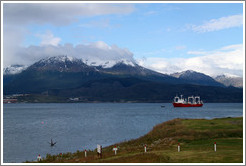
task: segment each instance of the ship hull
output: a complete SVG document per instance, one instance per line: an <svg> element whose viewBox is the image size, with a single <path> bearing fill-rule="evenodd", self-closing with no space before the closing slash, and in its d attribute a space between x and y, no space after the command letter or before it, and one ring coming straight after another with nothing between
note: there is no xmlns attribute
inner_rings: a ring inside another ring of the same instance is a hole
<svg viewBox="0 0 246 166"><path fill-rule="evenodd" d="M173 106L176 107L201 107L204 105L202 104L192 104L186 103L188 104L180 103L173 103Z"/></svg>

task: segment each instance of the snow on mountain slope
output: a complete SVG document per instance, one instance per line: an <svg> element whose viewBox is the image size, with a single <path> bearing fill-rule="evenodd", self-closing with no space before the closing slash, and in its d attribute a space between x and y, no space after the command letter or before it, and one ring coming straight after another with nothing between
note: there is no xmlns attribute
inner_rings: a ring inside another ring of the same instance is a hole
<svg viewBox="0 0 246 166"><path fill-rule="evenodd" d="M100 66L104 68L110 68L119 63L122 63L130 66L134 66L132 67L136 66L136 62L134 61L129 60L125 59L109 60L92 59L91 60L86 59L88 60L83 60L84 63L90 66Z"/></svg>
<svg viewBox="0 0 246 166"><path fill-rule="evenodd" d="M192 82L195 84L205 85L214 86L222 86L224 85L220 83L215 80L211 77L202 73L197 72L192 70L186 70L188 71L179 72L171 74L171 76L181 79Z"/></svg>
<svg viewBox="0 0 246 166"><path fill-rule="evenodd" d="M63 62L69 61L73 62L71 61L76 61L79 59L70 56L62 55L60 56L48 57L40 60L39 62L42 63L50 63Z"/></svg>
<svg viewBox="0 0 246 166"><path fill-rule="evenodd" d="M225 85L226 86L230 86L239 87L239 88L243 87L243 78L235 75L229 74L224 74L222 75L216 76L214 79L219 82Z"/></svg>
<svg viewBox="0 0 246 166"><path fill-rule="evenodd" d="M83 59L79 59L72 57L64 55L61 56L49 57L42 59L30 66L27 70L31 70L46 71L54 71L65 72L63 71L70 72L76 72L85 71L89 71L93 70L93 68L85 64L82 60Z"/></svg>
<svg viewBox="0 0 246 166"><path fill-rule="evenodd" d="M61 55L62 56L48 57L43 59L38 62L41 63L51 64L64 63L69 63L67 62L76 63L83 63L89 66L94 66L92 67L99 66L103 68L110 68L116 65L117 64L122 63L126 65L133 66L133 67L136 66L136 62L125 59L107 60L102 60L93 58L91 59L81 59L75 58L71 56Z"/></svg>
<svg viewBox="0 0 246 166"><path fill-rule="evenodd" d="M183 77L187 77L191 75L193 75L191 74L196 72L192 70L188 70L186 71L178 72L171 74L170 75L177 78Z"/></svg>
<svg viewBox="0 0 246 166"><path fill-rule="evenodd" d="M17 65L12 65L7 67L3 69L3 75L10 75L17 74L21 72L27 68L27 66L23 65L19 65L15 64Z"/></svg>
<svg viewBox="0 0 246 166"><path fill-rule="evenodd" d="M133 60L125 59L106 60L92 59L88 60L80 59L70 56L63 55L57 56L49 57L42 59L30 66L18 65L13 65L3 69L3 75L11 75L20 73L28 68L28 70L40 70L44 71L50 70L62 72L80 72L82 71L87 72L91 71L95 72L108 73L121 74L140 75L144 76L149 75L158 75L163 77L164 75L140 66ZM218 76L213 78L207 75L191 70L186 70L188 71L179 72L171 74L170 76L177 78L196 84L218 86L224 85L226 86L243 87L243 78L235 75L230 74L226 74Z"/></svg>

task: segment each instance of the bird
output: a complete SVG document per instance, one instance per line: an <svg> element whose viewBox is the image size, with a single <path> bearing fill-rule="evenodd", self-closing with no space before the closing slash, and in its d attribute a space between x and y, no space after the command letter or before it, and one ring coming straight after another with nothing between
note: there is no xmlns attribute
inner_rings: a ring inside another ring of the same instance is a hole
<svg viewBox="0 0 246 166"><path fill-rule="evenodd" d="M50 146L54 146L56 143L57 142L53 142L52 138L50 143L49 141Z"/></svg>

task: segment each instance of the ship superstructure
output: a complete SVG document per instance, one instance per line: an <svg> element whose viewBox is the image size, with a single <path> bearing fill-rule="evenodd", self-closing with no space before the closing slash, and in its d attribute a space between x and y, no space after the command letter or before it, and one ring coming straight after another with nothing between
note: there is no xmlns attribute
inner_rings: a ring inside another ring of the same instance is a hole
<svg viewBox="0 0 246 166"><path fill-rule="evenodd" d="M183 95L181 95L181 97L176 96L175 98L174 96L173 106L176 107L201 107L203 106L203 102L200 100L200 96L190 96L187 98L183 98Z"/></svg>

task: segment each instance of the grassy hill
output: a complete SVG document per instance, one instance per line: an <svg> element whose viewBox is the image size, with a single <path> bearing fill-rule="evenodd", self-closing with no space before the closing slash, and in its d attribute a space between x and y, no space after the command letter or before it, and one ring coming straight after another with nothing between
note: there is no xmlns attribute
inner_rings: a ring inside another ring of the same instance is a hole
<svg viewBox="0 0 246 166"><path fill-rule="evenodd" d="M225 118L209 120L199 119L175 119L155 126L152 131L141 137L140 138L120 143L103 148L103 155L101 159L97 157L96 149L93 151L87 151L87 157L85 158L83 151L78 151L75 153L69 153L57 155L51 155L47 154L46 158L39 162L50 163L243 163L243 117L238 118ZM116 156L112 150L116 145L119 149ZM181 152L177 152L177 146L179 142L181 147ZM217 152L214 151L214 141L217 145ZM147 153L144 152L144 145L147 144Z"/></svg>

